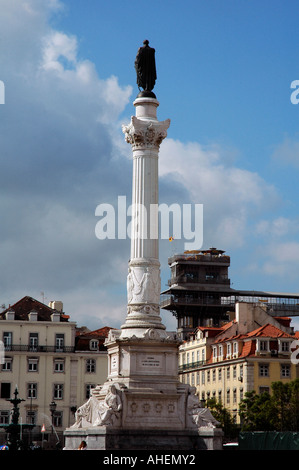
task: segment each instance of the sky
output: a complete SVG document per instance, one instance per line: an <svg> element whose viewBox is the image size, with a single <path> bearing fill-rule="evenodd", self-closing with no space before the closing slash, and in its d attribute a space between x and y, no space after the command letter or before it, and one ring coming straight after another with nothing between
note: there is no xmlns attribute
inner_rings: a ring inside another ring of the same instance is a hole
<svg viewBox="0 0 299 470"><path fill-rule="evenodd" d="M294 0L169 0L148 2L109 0L0 0L0 79L5 88L4 103L0 103L0 304L8 307L27 294L46 303L55 300L63 301L65 313L80 326L96 329L105 326L120 327L126 319L126 280L130 250L130 239L99 240L94 233L98 218L95 214L98 205L104 203L116 205L119 196L125 196L130 205L132 180L132 149L124 140L122 125L128 124L135 111L133 103L138 93L134 64L137 51L145 38L156 51L157 81L154 90L159 102L158 120L170 119L171 123L159 153L159 203L203 204L203 244L197 249L205 249L213 246L226 251L231 258L230 276L232 288L293 293L299 292L299 228L298 205L299 149L299 106L296 91L299 84L298 35L298 2ZM184 251L185 240L160 240L161 290L165 289L170 274L168 257ZM167 329L175 329L177 323L171 313L160 311Z"/></svg>

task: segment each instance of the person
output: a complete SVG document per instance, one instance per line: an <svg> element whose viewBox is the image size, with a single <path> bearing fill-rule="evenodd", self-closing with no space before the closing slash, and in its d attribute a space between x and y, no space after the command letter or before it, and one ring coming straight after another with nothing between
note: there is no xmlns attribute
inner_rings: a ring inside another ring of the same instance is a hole
<svg viewBox="0 0 299 470"><path fill-rule="evenodd" d="M83 440L80 444L78 448L78 450L87 450L87 445L86 441Z"/></svg>

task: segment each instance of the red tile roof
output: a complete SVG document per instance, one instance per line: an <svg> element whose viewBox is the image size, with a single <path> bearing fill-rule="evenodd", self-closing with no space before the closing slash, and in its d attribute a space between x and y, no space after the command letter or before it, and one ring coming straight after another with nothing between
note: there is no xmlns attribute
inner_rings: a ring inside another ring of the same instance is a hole
<svg viewBox="0 0 299 470"><path fill-rule="evenodd" d="M48 306L37 300L29 296L25 296L17 302L0 313L0 320L5 320L5 313L12 309L15 313L15 320L24 321L28 321L29 319L28 314L32 311L38 312L38 321L51 321L51 314L53 314L54 310ZM70 316L61 313L60 317L60 321L67 322Z"/></svg>
<svg viewBox="0 0 299 470"><path fill-rule="evenodd" d="M293 338L293 335L291 335L281 330L275 326L270 324L266 324L251 332L246 335L249 337L254 337L252 336L260 337L260 336L272 338L284 337L285 338Z"/></svg>
<svg viewBox="0 0 299 470"><path fill-rule="evenodd" d="M90 350L90 341L93 339L98 340L98 348L101 352L101 350L106 350L106 347L103 345L107 337L108 337L109 331L114 328L108 327L107 326L102 328L92 331L85 332L77 334L76 338L75 339L75 349L81 351L86 351Z"/></svg>

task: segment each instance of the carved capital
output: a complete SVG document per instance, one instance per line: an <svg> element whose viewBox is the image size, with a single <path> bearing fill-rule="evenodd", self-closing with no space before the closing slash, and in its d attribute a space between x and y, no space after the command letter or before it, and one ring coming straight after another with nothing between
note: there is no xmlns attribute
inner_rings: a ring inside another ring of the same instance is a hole
<svg viewBox="0 0 299 470"><path fill-rule="evenodd" d="M137 149L146 148L155 148L159 149L160 144L167 135L167 130L170 124L170 119L161 122L157 121L147 121L139 119L132 115L130 124L126 126L124 124L122 127L123 132L125 135L125 140L132 145L133 150Z"/></svg>

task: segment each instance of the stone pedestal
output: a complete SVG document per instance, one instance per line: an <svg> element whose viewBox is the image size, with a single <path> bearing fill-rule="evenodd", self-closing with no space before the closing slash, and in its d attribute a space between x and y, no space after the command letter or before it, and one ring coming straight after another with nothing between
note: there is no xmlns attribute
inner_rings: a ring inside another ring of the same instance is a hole
<svg viewBox="0 0 299 470"><path fill-rule="evenodd" d="M66 450L76 450L83 439L86 441L88 450L113 450L117 451L128 450L145 451L149 450L160 451L186 451L190 452L198 450L222 450L222 433L221 429L213 429L207 428L194 431L151 430L121 429L117 430L106 427L94 427L83 429L71 429L66 431Z"/></svg>
<svg viewBox="0 0 299 470"><path fill-rule="evenodd" d="M171 120L159 122L156 116L156 111L159 104L155 98L144 97L135 99L136 116L131 117L131 123L123 128L126 141L131 144L133 152L132 215L131 253L128 271L127 284L128 299L126 320L119 330L110 330L106 343L108 354L108 377L104 384L93 389L89 400L76 411L76 423L65 431L66 449L76 449L81 441L86 439L89 449L109 450L116 449L189 450L194 447L210 449L219 448L222 437L222 431L215 428L216 422L208 410L201 408L195 389L179 382L178 373L178 341L175 333L168 333L161 320L159 303L161 287L160 276L158 225L158 159L159 147L166 135Z"/></svg>

